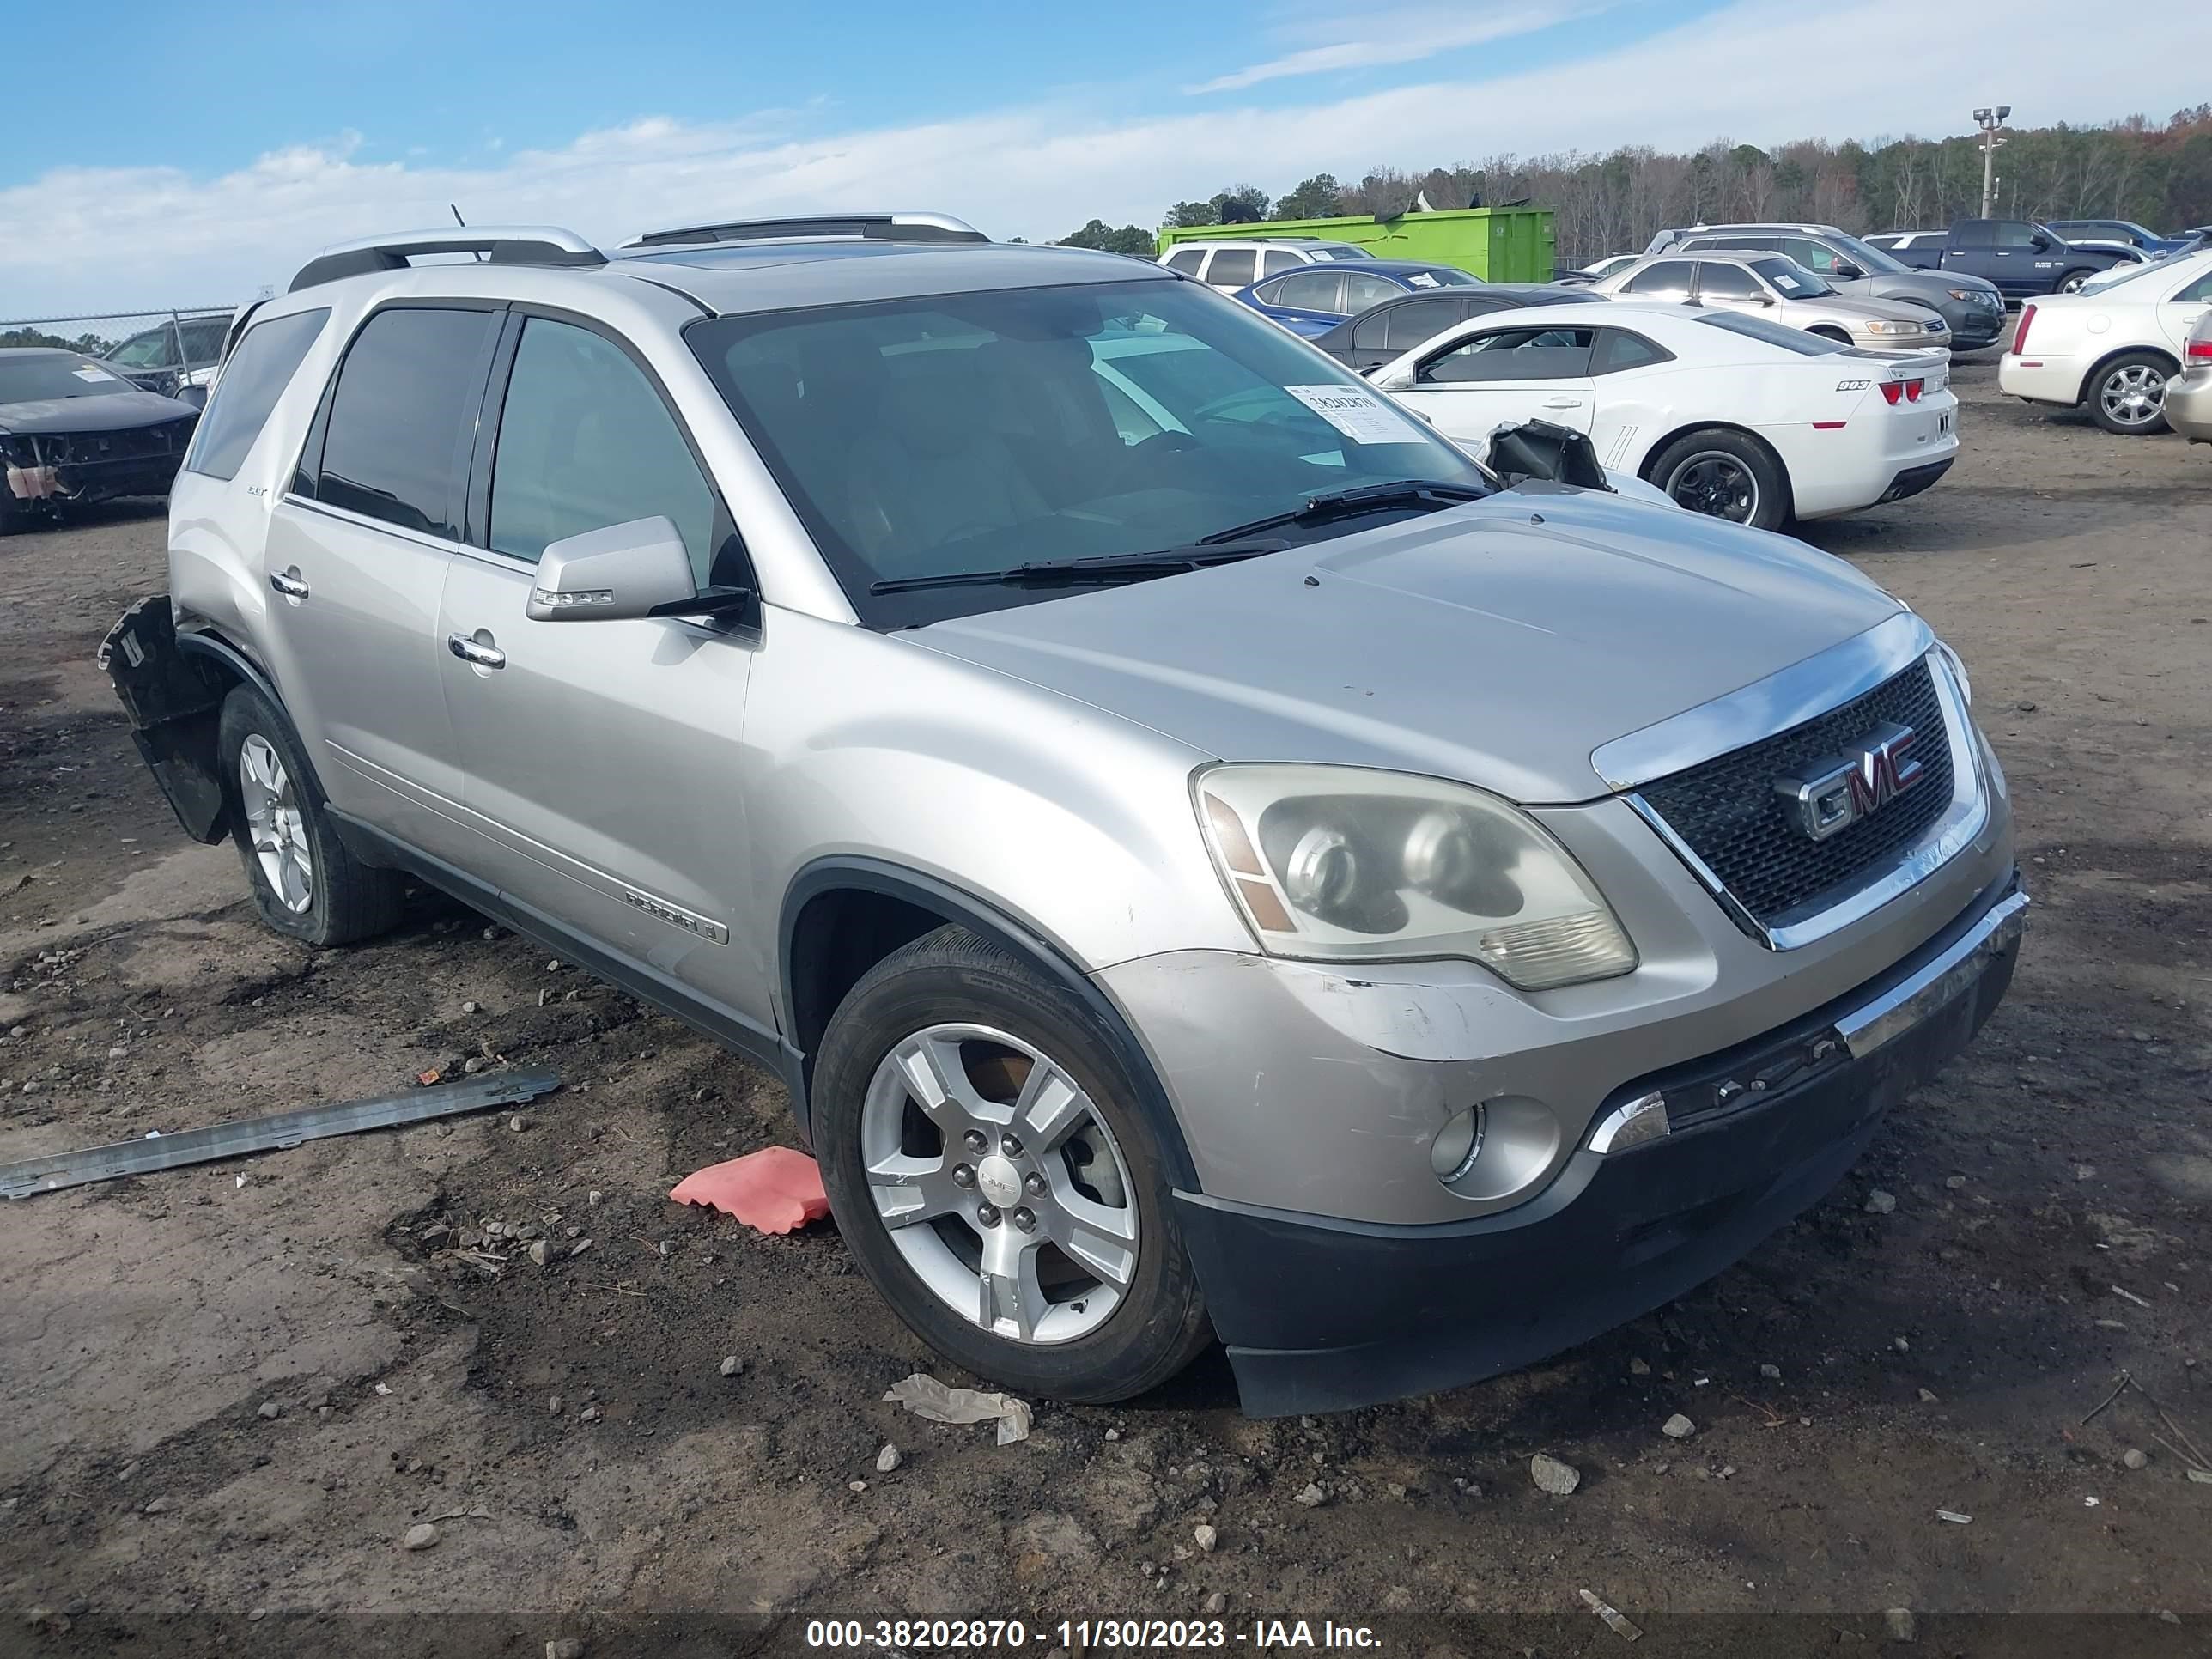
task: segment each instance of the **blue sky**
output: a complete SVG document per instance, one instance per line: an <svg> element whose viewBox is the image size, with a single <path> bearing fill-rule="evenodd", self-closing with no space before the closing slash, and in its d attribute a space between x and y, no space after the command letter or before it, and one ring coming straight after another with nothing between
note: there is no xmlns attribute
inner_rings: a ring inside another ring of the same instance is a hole
<svg viewBox="0 0 2212 1659"><path fill-rule="evenodd" d="M49 15L55 69L7 76L8 169L0 174L0 318L250 296L331 240L441 222L453 200L476 222L560 222L606 240L672 217L862 207L933 207L964 215L997 235L1060 236L1092 216L1152 225L1170 203L1246 179L1279 193L1317 169L1353 178L1375 162L1414 167L1547 151L1961 131L1972 104L2003 97L2029 122L2165 113L2202 97L2202 46L2212 41L2200 0L2132 0L2083 31L2080 0L2013 0L1983 27L1972 70L1961 70L1958 18L1912 0L1122 0L1112 6L842 4L704 8L653 0L475 0L471 4L125 1Z"/></svg>

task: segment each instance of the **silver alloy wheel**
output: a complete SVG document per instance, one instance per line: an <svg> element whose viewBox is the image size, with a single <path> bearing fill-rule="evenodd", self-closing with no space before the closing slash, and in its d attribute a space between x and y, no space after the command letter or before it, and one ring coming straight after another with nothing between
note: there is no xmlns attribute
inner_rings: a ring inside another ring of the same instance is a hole
<svg viewBox="0 0 2212 1659"><path fill-rule="evenodd" d="M252 732L241 743L239 763L241 798L252 844L265 881L287 910L295 915L307 913L313 900L313 864L306 827L293 782L277 750L264 736Z"/></svg>
<svg viewBox="0 0 2212 1659"><path fill-rule="evenodd" d="M1127 1164L1100 1113L1063 1066L1024 1040L985 1025L946 1023L925 1029L896 1044L871 1078L860 1120L862 1162L877 1213L906 1262L943 1304L984 1330L1023 1345L1045 1346L1074 1340L1099 1328L1129 1291L1139 1255L1138 1210Z"/></svg>
<svg viewBox="0 0 2212 1659"><path fill-rule="evenodd" d="M1759 504L1759 483L1741 458L1727 452L1699 452L1685 459L1674 471L1664 486L1667 494L1678 504L1692 511L1739 523L1748 523L1756 516Z"/></svg>
<svg viewBox="0 0 2212 1659"><path fill-rule="evenodd" d="M2073 294L2081 292L2086 284L2087 278L2081 275L2075 275L2067 278L2060 283L2058 292L2064 294Z"/></svg>
<svg viewBox="0 0 2212 1659"><path fill-rule="evenodd" d="M2133 427L2148 425L2162 416L2166 376L2149 364L2135 363L2106 375L2099 390L2100 406L2110 419L2121 425Z"/></svg>

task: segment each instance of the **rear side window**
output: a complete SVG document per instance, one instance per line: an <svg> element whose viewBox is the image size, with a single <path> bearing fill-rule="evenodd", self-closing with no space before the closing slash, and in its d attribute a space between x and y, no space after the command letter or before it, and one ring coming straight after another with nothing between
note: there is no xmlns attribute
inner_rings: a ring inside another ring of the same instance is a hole
<svg viewBox="0 0 2212 1659"><path fill-rule="evenodd" d="M625 352L601 335L569 325L533 316L526 322L515 356L499 430L491 488L489 542L494 550L535 562L550 542L639 519L664 514L678 526L701 586L707 586L714 553L714 498L679 427L656 387Z"/></svg>
<svg viewBox="0 0 2212 1659"><path fill-rule="evenodd" d="M347 352L329 405L326 437L313 493L318 501L409 529L458 541L459 503L489 345L500 319L492 312L406 307L379 312L364 325Z"/></svg>
<svg viewBox="0 0 2212 1659"><path fill-rule="evenodd" d="M1673 354L1642 336L1620 329L1609 328L1601 331L1593 353L1590 373L1596 375L1670 361Z"/></svg>
<svg viewBox="0 0 2212 1659"><path fill-rule="evenodd" d="M1197 275L1205 260L1205 249L1184 248L1172 252L1165 263L1172 269L1193 276Z"/></svg>
<svg viewBox="0 0 2212 1659"><path fill-rule="evenodd" d="M1666 296L1686 296L1691 289L1692 268L1692 262L1686 260L1665 260L1654 264L1636 274L1623 284L1623 293Z"/></svg>
<svg viewBox="0 0 2212 1659"><path fill-rule="evenodd" d="M1262 251L1261 257L1261 270L1263 277L1278 274L1305 263L1297 254L1287 250L1270 249Z"/></svg>
<svg viewBox="0 0 2212 1659"><path fill-rule="evenodd" d="M1308 269L1282 278L1272 286L1267 302L1285 307L1334 312L1341 309L1339 302L1343 278L1340 273L1328 269Z"/></svg>
<svg viewBox="0 0 2212 1659"><path fill-rule="evenodd" d="M252 326L241 338L212 393L184 465L186 470L223 480L233 479L305 356L328 321L330 310L322 307L272 319Z"/></svg>
<svg viewBox="0 0 2212 1659"><path fill-rule="evenodd" d="M1242 288L1254 281L1256 260L1255 251L1249 249L1220 249L1215 251L1212 264L1205 278L1212 286Z"/></svg>
<svg viewBox="0 0 2212 1659"><path fill-rule="evenodd" d="M1461 301L1449 299L1420 299L1393 306L1385 313L1385 343L1391 349L1409 350L1465 319L1468 313Z"/></svg>

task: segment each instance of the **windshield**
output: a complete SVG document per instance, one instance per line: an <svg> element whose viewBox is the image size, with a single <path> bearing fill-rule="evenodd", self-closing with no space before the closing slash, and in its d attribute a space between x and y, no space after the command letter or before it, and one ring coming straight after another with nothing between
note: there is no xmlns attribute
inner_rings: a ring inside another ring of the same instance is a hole
<svg viewBox="0 0 2212 1659"><path fill-rule="evenodd" d="M175 365L180 359L174 332L166 327L149 331L131 337L107 355L107 361L127 368L142 369Z"/></svg>
<svg viewBox="0 0 2212 1659"><path fill-rule="evenodd" d="M1847 233L1827 236L1828 242L1867 273L1896 274L1911 271L1911 268L1881 249Z"/></svg>
<svg viewBox="0 0 2212 1659"><path fill-rule="evenodd" d="M1315 494L1415 479L1486 491L1491 483L1468 457L1361 380L1250 309L1195 283L1170 279L962 294L703 319L686 337L799 512L864 622L892 628L1054 596L1029 589L976 586L877 596L871 586L955 573L999 571L1031 561L1113 557L1193 544L1230 527L1298 508ZM1343 533L1374 521L1351 516L1285 532L1302 540Z"/></svg>
<svg viewBox="0 0 2212 1659"><path fill-rule="evenodd" d="M95 360L64 353L17 354L0 350L0 404L62 399L134 391L137 388Z"/></svg>
<svg viewBox="0 0 2212 1659"><path fill-rule="evenodd" d="M1751 268L1786 299L1808 299L1835 295L1837 291L1824 280L1788 258L1778 257L1753 262Z"/></svg>

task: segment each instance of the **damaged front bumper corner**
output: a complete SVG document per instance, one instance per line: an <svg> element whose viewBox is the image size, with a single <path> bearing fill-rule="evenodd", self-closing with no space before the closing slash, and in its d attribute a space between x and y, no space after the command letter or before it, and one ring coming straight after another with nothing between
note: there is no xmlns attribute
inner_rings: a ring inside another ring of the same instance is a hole
<svg viewBox="0 0 2212 1659"><path fill-rule="evenodd" d="M112 682L131 721L133 739L186 833L203 843L218 842L227 832L224 799L216 759L216 726L227 685L204 662L179 647L169 596L165 592L142 599L127 610L102 641L96 660Z"/></svg>

